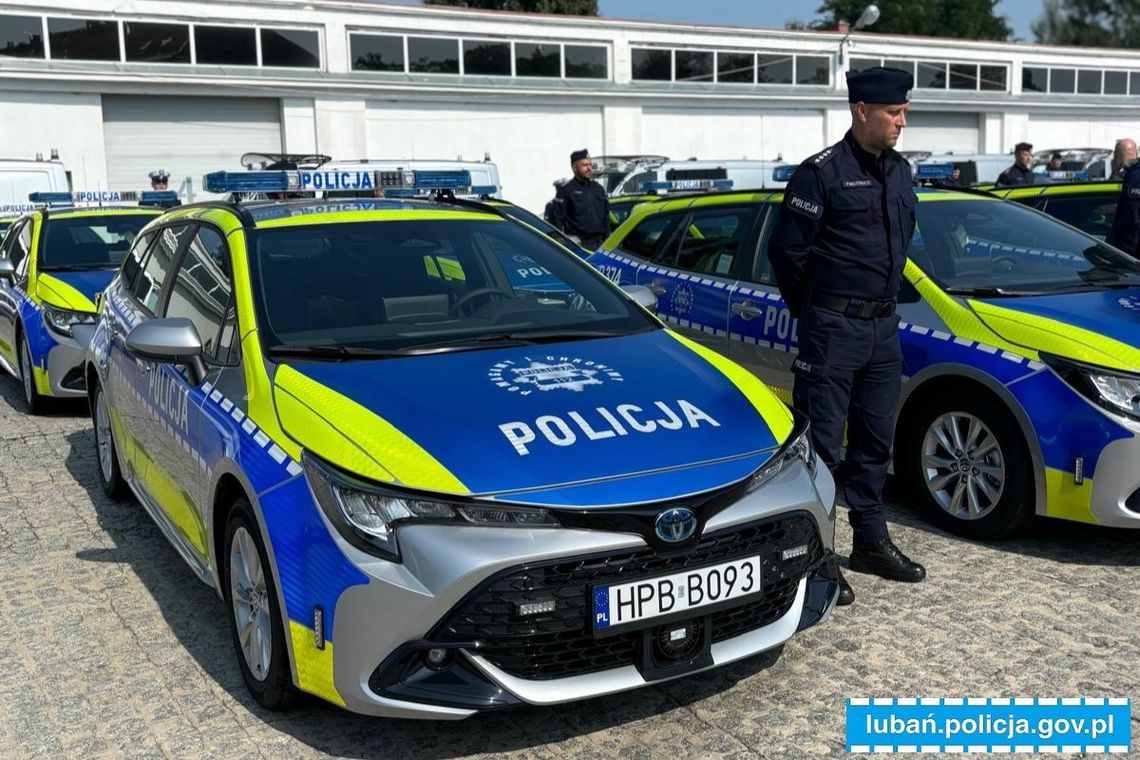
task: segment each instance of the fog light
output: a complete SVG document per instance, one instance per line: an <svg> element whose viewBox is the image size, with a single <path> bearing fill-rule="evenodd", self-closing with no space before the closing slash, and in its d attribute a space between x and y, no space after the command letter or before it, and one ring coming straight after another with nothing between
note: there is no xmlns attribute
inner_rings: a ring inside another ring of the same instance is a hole
<svg viewBox="0 0 1140 760"><path fill-rule="evenodd" d="M557 605L555 600L551 599L541 601L524 603L516 605L517 614L524 617L529 616L552 612L555 610Z"/></svg>
<svg viewBox="0 0 1140 760"><path fill-rule="evenodd" d="M451 654L450 650L442 648L433 648L427 650L425 654L425 661L427 666L434 670L441 670L449 664L451 659Z"/></svg>
<svg viewBox="0 0 1140 760"><path fill-rule="evenodd" d="M786 561L795 558L804 556L808 554L808 547L806 544L783 550L782 555L782 560Z"/></svg>

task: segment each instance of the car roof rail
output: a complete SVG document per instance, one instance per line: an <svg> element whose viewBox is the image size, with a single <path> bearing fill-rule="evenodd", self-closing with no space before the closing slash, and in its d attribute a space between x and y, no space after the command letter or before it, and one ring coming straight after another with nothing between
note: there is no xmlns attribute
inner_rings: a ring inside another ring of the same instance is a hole
<svg viewBox="0 0 1140 760"><path fill-rule="evenodd" d="M213 209L230 211L239 217L244 228L251 229L256 226L255 219L247 207L241 201L211 200L205 200L181 205L169 210Z"/></svg>

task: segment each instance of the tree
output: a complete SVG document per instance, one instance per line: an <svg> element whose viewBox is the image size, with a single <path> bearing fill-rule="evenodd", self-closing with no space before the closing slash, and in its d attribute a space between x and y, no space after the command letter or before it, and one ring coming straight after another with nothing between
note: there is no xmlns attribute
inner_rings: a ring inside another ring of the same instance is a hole
<svg viewBox="0 0 1140 760"><path fill-rule="evenodd" d="M1038 42L1042 43L1098 47L1140 47L1140 0L1046 0L1042 17L1032 24L1031 28Z"/></svg>
<svg viewBox="0 0 1140 760"><path fill-rule="evenodd" d="M889 34L904 34L971 39L1005 40L1010 37L1011 29L1004 17L995 15L995 6L999 0L925 0L918 2L911 0L876 0L881 12L880 19L865 31ZM825 0L817 11L818 17L811 26L817 29L835 29L841 19L854 24L871 0Z"/></svg>
<svg viewBox="0 0 1140 760"><path fill-rule="evenodd" d="M425 0L425 4L456 6L478 9L557 14L598 16L598 0Z"/></svg>

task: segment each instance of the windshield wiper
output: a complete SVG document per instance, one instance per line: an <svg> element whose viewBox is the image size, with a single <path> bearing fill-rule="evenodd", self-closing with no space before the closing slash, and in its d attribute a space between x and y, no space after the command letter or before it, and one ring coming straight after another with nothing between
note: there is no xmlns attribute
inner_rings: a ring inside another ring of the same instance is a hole
<svg viewBox="0 0 1140 760"><path fill-rule="evenodd" d="M950 286L943 288L945 293L953 295L963 295L987 297L1013 297L1022 296L1043 295L1047 291L1035 290L1023 290L989 286L983 287Z"/></svg>
<svg viewBox="0 0 1140 760"><path fill-rule="evenodd" d="M382 349L336 345L311 345L313 346L280 344L268 347L267 353L270 357L285 358L310 358L343 361L357 359L380 358L389 358L407 355L404 350Z"/></svg>
<svg viewBox="0 0 1140 760"><path fill-rule="evenodd" d="M400 350L403 354L440 353L452 350L468 350L507 345L533 345L620 336L628 333L602 330L553 330L545 331L494 333L465 338L455 338L414 345Z"/></svg>

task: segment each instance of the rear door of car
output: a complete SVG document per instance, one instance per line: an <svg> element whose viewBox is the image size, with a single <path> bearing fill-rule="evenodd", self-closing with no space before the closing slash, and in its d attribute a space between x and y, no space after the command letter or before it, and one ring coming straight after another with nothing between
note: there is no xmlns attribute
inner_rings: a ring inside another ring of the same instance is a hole
<svg viewBox="0 0 1140 760"><path fill-rule="evenodd" d="M1087 192L1080 192L1073 190L1068 192L1046 193L1042 198L1039 207L1046 213L1103 241L1111 230L1120 193L1119 189L1106 189Z"/></svg>
<svg viewBox="0 0 1140 760"><path fill-rule="evenodd" d="M669 240L655 251L655 259L638 270L638 284L645 285L658 296L658 315L689 337L724 354L728 354L729 302L745 262L753 258L762 209L759 204L747 201L693 205L674 230Z"/></svg>

